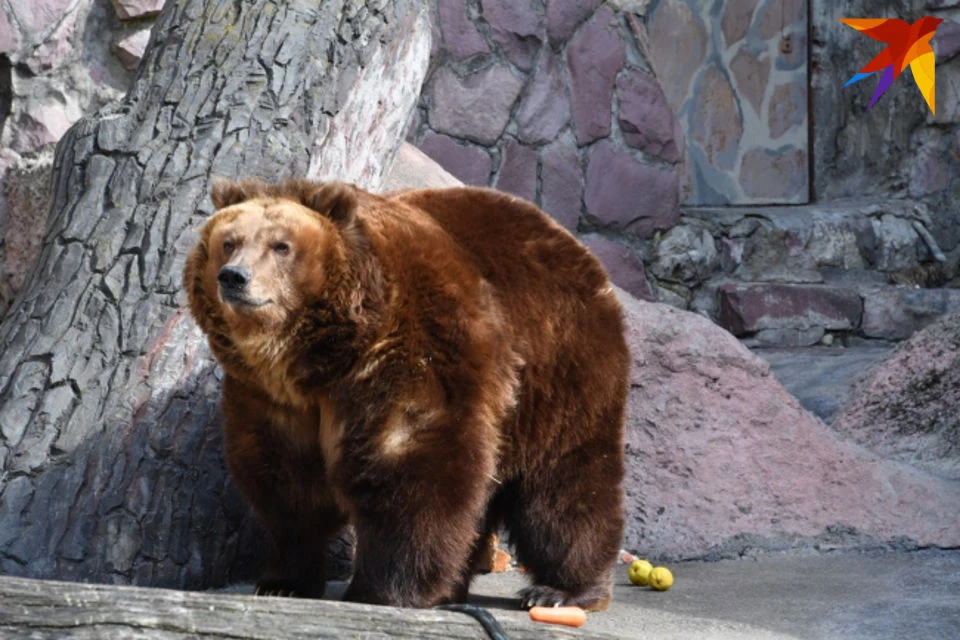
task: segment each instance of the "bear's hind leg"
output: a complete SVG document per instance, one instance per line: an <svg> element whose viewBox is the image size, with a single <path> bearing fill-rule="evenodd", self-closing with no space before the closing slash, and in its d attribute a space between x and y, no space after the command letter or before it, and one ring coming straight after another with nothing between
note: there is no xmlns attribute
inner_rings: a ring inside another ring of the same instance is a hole
<svg viewBox="0 0 960 640"><path fill-rule="evenodd" d="M623 460L619 442L597 442L584 445L554 461L545 469L539 468L517 480L515 499L511 502L507 525L519 560L534 583L520 593L522 607L566 605L578 606L588 611L605 610L612 599L613 569L621 541L624 519L622 493Z"/></svg>

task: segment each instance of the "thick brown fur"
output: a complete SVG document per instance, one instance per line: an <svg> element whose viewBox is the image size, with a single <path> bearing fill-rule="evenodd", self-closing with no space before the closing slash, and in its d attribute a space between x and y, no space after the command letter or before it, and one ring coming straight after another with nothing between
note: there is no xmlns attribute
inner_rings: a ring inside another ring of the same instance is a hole
<svg viewBox="0 0 960 640"><path fill-rule="evenodd" d="M413 191L380 197L345 184L290 181L277 185L219 182L211 193L218 212L206 223L183 276L192 312L225 371L223 398L227 460L235 479L272 538L272 562L258 589L263 593L321 596L325 585L324 562L327 539L346 523L354 524L358 537L354 576L346 597L354 601L421 607L465 599L474 568L481 562L490 534L503 526L533 584L523 592L523 606L565 604L603 610L611 598L612 569L622 536L623 419L629 361L619 303L600 264L573 237L531 204L494 190L470 188Z"/></svg>

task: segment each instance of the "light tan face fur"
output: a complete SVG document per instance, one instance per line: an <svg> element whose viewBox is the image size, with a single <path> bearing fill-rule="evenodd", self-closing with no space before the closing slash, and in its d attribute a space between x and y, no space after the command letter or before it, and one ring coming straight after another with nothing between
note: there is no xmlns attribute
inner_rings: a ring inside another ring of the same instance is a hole
<svg viewBox="0 0 960 640"><path fill-rule="evenodd" d="M224 319L237 331L244 333L257 329L272 330L282 327L289 317L301 309L305 298L323 284L323 257L332 243L332 224L304 206L290 201L263 198L248 201L219 210L207 223L208 236L206 241L208 258L205 280L208 294L220 301Z"/></svg>

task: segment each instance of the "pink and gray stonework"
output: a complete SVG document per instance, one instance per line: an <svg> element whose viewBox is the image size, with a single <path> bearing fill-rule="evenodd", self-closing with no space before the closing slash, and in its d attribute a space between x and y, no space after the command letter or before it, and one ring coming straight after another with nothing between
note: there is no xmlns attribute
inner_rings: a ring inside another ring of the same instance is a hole
<svg viewBox="0 0 960 640"><path fill-rule="evenodd" d="M5 117L0 142L7 148L19 154L30 154L58 141L70 126L81 117L122 96L129 86L148 40L153 19L163 6L163 0L111 0L112 3L69 0L12 0L0 6L0 54L9 61L8 76L10 111Z"/></svg>
<svg viewBox="0 0 960 640"><path fill-rule="evenodd" d="M680 170L683 159L683 135L649 62L646 28L635 14L599 0L552 0L546 3L509 0L437 0L433 61L408 138L455 176L469 184L496 187L537 203L570 231L601 231L619 244L650 237L673 226L679 218ZM620 247L610 245L611 253L624 253ZM642 271L627 277L642 280ZM626 255L626 262L640 262Z"/></svg>
<svg viewBox="0 0 960 640"><path fill-rule="evenodd" d="M687 182L691 188L684 203L691 205L802 203L808 202L807 9L806 0L712 0L704 3L685 0L653 0L647 12L653 63L659 73L671 107L687 133Z"/></svg>
<svg viewBox="0 0 960 640"><path fill-rule="evenodd" d="M960 250L941 247L932 214L921 203L890 198L794 206L738 207L688 209L677 226L662 235L659 242L643 249L647 258L647 279L657 299L707 315L750 345L760 347L786 347L897 342L908 337L943 314L960 310Z"/></svg>

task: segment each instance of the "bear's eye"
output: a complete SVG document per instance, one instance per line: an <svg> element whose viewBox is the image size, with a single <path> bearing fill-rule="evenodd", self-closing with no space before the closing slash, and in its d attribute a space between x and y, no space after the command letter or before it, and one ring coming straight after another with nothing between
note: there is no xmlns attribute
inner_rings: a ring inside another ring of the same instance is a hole
<svg viewBox="0 0 960 640"><path fill-rule="evenodd" d="M281 241L276 243L272 246L273 251L279 255L287 255L290 251L290 247L289 243Z"/></svg>
<svg viewBox="0 0 960 640"><path fill-rule="evenodd" d="M223 246L222 246L224 254L228 256L235 250L236 246L234 242L228 240L223 242Z"/></svg>

